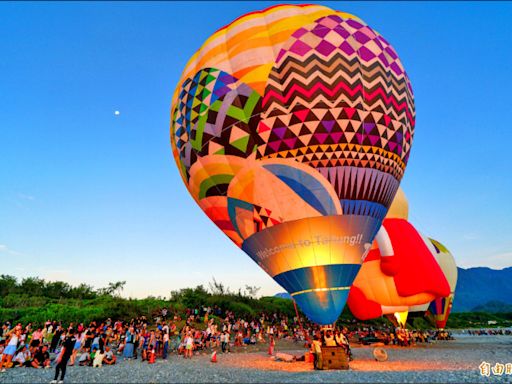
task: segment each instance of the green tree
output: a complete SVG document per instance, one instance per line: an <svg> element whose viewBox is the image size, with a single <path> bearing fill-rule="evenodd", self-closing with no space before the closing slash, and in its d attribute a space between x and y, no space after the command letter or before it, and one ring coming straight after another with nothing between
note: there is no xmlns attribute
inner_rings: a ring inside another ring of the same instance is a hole
<svg viewBox="0 0 512 384"><path fill-rule="evenodd" d="M6 275L2 274L1 276L0 274L0 297L4 297L10 294L16 293L18 287L18 283L16 278L14 276Z"/></svg>
<svg viewBox="0 0 512 384"><path fill-rule="evenodd" d="M116 297L120 296L121 291L123 290L126 283L126 281L119 281L114 283L110 282L107 287L99 289L98 291L99 295L116 296Z"/></svg>
<svg viewBox="0 0 512 384"><path fill-rule="evenodd" d="M54 299L70 298L71 287L68 283L60 281L56 281L52 282L45 283L44 292L44 296Z"/></svg>
<svg viewBox="0 0 512 384"><path fill-rule="evenodd" d="M39 278L35 277L29 277L23 279L19 288L20 288L21 293L28 293L34 296L40 296L44 295L45 287L46 284L44 279Z"/></svg>

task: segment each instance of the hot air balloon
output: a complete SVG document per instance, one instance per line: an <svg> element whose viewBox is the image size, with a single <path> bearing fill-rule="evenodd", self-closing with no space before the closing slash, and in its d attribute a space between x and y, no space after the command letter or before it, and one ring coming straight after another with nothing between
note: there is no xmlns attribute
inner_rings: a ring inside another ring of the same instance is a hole
<svg viewBox="0 0 512 384"><path fill-rule="evenodd" d="M457 279L457 266L456 266L452 256L444 246L435 240L428 238L427 244L434 257L441 268L452 292L450 296L455 292L455 286ZM445 308L445 303L450 305L446 305L446 309L451 308L451 300L446 301L445 298L439 297L430 303L427 303L416 305L409 307L409 313L417 313L427 317L433 325L437 325L436 321L429 310L429 308L434 302L438 302L442 303L440 308ZM453 281L453 268L455 268L455 281ZM445 317L447 318L449 314L449 310ZM449 256L444 252L446 251L449 255ZM443 251L439 250L443 248ZM432 309L436 311L436 308Z"/></svg>
<svg viewBox="0 0 512 384"><path fill-rule="evenodd" d="M445 297L438 298L431 302L428 308L427 316L437 328L444 329L450 313L453 303L458 274L458 272L455 260L453 256L447 248L443 244L431 238L430 240L435 248L437 255L437 260L450 286L450 294Z"/></svg>
<svg viewBox="0 0 512 384"><path fill-rule="evenodd" d="M381 236L375 241L358 274L350 291L348 302L350 310L358 319L365 320L379 317L385 314L395 324L404 326L411 306L426 305L437 297L441 297L449 291L449 286L434 256L432 243L415 229L407 220L408 212L408 204L405 196L400 189L383 223L385 236ZM381 241L385 244L376 244Z"/></svg>
<svg viewBox="0 0 512 384"><path fill-rule="evenodd" d="M198 204L221 230L276 281L289 292L306 315L317 324L331 324L337 319L345 304L349 289L397 191L409 157L415 122L415 112L411 84L395 51L383 37L355 16L318 5L280 5L242 16L213 34L188 62L174 94L171 109L171 141L174 157L186 186Z"/></svg>

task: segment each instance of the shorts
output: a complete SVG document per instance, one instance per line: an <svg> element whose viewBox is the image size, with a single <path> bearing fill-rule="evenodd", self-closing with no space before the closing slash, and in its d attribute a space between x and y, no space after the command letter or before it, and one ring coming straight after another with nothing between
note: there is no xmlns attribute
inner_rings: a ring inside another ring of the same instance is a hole
<svg viewBox="0 0 512 384"><path fill-rule="evenodd" d="M81 342L80 341L77 341L76 343L75 341L74 350L79 350L81 346Z"/></svg>
<svg viewBox="0 0 512 384"><path fill-rule="evenodd" d="M186 346L186 350L191 350L192 349L192 345L188 344Z"/></svg>
<svg viewBox="0 0 512 384"><path fill-rule="evenodd" d="M5 355L13 356L15 353L17 348L16 345L8 345L5 349L3 353Z"/></svg>

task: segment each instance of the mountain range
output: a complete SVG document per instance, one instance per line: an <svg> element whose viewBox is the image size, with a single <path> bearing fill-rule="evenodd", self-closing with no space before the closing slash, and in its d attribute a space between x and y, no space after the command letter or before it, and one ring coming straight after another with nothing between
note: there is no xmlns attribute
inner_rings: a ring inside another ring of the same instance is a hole
<svg viewBox="0 0 512 384"><path fill-rule="evenodd" d="M480 311L489 312L508 312L512 310L512 267L505 268L500 270L493 269L485 267L466 268L458 268L458 279L456 289L455 298L452 310L456 312Z"/></svg>
<svg viewBox="0 0 512 384"><path fill-rule="evenodd" d="M458 279L456 289L455 298L452 311L455 312L512 312L512 267L505 268L500 270L493 269L485 267L477 267L465 269L458 267ZM288 299L292 297L287 292L277 294L274 296Z"/></svg>

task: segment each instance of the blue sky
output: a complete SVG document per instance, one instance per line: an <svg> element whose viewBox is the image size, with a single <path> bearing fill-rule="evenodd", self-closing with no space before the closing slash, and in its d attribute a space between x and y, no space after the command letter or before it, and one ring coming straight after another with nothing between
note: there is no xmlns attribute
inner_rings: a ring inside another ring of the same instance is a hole
<svg viewBox="0 0 512 384"><path fill-rule="evenodd" d="M283 290L215 228L189 196L176 170L169 143L169 114L171 95L187 60L212 32L244 13L268 7L270 2L180 2L1 3L0 8L0 181L0 272L22 277L36 276L104 287L109 281L126 280L126 296L167 295L171 289L209 282L213 276L235 289L247 284L260 286L265 295ZM509 22L512 17L512 2L435 2L319 2L333 8L355 14L385 36L397 50L412 81L416 99L417 117L415 141L402 185L410 201L410 221L424 233L445 243L462 266L487 266L501 268L512 264L512 187L509 151L512 134L509 124L512 54L512 35Z"/></svg>

